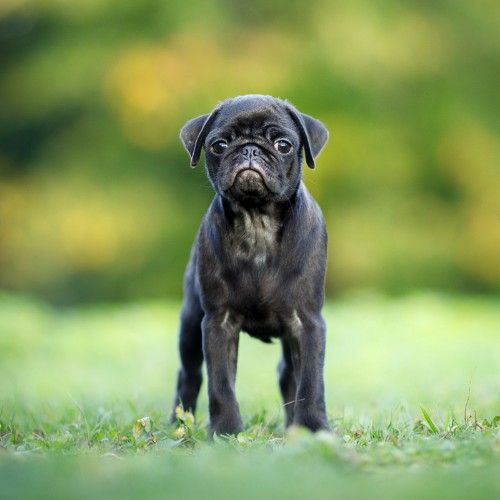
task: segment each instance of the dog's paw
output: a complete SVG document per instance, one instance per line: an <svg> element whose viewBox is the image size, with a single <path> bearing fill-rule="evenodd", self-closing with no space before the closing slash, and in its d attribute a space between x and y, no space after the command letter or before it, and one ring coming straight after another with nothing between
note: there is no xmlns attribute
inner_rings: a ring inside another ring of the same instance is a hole
<svg viewBox="0 0 500 500"><path fill-rule="evenodd" d="M323 411L313 412L312 411L304 412L296 411L294 418L293 425L302 426L307 428L314 432L322 430L327 431L332 431L326 415Z"/></svg>
<svg viewBox="0 0 500 500"><path fill-rule="evenodd" d="M231 415L222 417L210 422L210 430L209 435L212 439L214 434L221 435L236 435L243 431L244 429L243 423L239 415Z"/></svg>

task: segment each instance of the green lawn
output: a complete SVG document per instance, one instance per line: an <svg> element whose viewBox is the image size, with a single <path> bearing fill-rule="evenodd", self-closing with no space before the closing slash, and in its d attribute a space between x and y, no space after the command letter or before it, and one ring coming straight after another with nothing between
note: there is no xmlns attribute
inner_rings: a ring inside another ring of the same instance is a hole
<svg viewBox="0 0 500 500"><path fill-rule="evenodd" d="M186 414L181 428L169 425L167 416L172 401L177 360L176 337L179 303L154 302L57 310L37 301L7 294L0 295L0 498L185 498L423 498L492 498L500 496L500 368L500 300L422 293L391 300L371 292L347 297L324 307L329 330L326 371L326 396L333 432L314 435L296 428L285 434L276 373L279 345L265 345L242 334L237 391L247 430L237 438L206 443L207 400L204 386L195 424Z"/></svg>

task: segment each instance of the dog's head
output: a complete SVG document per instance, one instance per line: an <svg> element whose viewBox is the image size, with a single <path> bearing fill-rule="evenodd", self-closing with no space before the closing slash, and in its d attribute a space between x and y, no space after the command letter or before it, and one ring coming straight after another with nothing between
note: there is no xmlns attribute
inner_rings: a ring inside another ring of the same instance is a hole
<svg viewBox="0 0 500 500"><path fill-rule="evenodd" d="M315 169L315 159L328 139L328 131L320 121L298 111L290 104L280 99L259 95L247 95L229 99L221 103L210 113L190 120L181 131L181 138L191 157L191 165L196 167L204 147L208 175L217 192L223 197L243 203L259 203L267 201L283 201L289 199L297 190L301 177L303 151L307 165L311 168Z"/></svg>

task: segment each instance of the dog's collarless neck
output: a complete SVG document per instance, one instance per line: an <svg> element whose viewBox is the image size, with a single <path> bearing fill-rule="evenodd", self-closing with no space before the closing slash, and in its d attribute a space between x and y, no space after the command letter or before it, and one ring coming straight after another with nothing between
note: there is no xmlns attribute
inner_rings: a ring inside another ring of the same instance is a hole
<svg viewBox="0 0 500 500"><path fill-rule="evenodd" d="M246 221L250 220L255 221L264 219L273 220L280 224L286 217L287 212L293 209L295 202L295 194L292 199L280 203L274 202L264 202L252 204L242 203L231 201L219 196L219 206L224 215L225 219L232 225L241 221Z"/></svg>

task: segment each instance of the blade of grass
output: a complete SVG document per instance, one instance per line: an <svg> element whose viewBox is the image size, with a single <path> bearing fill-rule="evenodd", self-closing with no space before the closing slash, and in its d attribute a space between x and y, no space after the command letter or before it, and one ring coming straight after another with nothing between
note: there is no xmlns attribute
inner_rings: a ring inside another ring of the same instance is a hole
<svg viewBox="0 0 500 500"><path fill-rule="evenodd" d="M421 404L420 408L425 419L430 428L431 432L434 434L439 434L440 432L439 428L436 425L433 421L428 413Z"/></svg>

